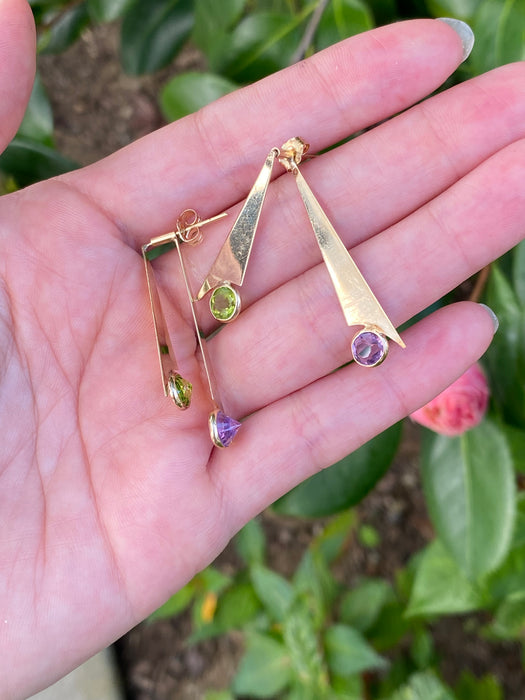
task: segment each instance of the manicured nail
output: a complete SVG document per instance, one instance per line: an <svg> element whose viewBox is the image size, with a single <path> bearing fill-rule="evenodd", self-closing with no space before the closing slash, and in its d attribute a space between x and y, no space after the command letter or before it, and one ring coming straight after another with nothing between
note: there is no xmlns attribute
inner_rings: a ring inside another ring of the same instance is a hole
<svg viewBox="0 0 525 700"><path fill-rule="evenodd" d="M463 21L453 18L448 18L444 17L442 18L438 18L438 20L448 25L457 33L461 40L463 49L463 62L467 59L471 52L474 45L475 39L474 33L469 25Z"/></svg>
<svg viewBox="0 0 525 700"><path fill-rule="evenodd" d="M499 320L497 316L493 310L487 305L482 303L478 304L485 309L490 316L493 323L494 328L494 332L495 334L499 327Z"/></svg>

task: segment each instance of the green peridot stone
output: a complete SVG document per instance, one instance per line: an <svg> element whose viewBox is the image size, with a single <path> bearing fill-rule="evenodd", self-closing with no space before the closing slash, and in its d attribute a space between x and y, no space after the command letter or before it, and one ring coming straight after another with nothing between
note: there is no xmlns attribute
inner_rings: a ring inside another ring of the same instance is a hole
<svg viewBox="0 0 525 700"><path fill-rule="evenodd" d="M216 320L223 322L231 321L238 313L240 309L240 298L237 292L229 285L225 284L215 289L210 298L210 309L213 316Z"/></svg>
<svg viewBox="0 0 525 700"><path fill-rule="evenodd" d="M168 384L168 393L177 406L183 410L188 408L191 402L192 388L192 384L183 378L180 374L173 373L169 375Z"/></svg>

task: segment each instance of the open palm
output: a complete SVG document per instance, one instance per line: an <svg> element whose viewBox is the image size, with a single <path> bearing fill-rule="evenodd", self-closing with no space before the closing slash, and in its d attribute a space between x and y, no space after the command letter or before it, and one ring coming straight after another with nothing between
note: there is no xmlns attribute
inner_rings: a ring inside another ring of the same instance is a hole
<svg viewBox="0 0 525 700"><path fill-rule="evenodd" d="M209 399L199 374L198 352L179 275L166 257L159 261L181 369L195 384L192 409L180 413L161 393L140 246L151 238L173 229L180 211L193 206L205 217L230 208L233 218L271 147L299 134L318 151L415 103L441 84L461 60L461 43L445 24L429 20L403 23L356 37L257 85L238 92L88 168L5 197L0 201L0 422L0 697L25 698L130 628L215 557L238 528L284 492L320 468L329 465L433 397L482 355L493 334L492 320L483 308L467 303L448 307L412 327L404 336L408 349L394 348L385 364L372 371L353 366L331 373L348 360L350 337L291 177L286 174L271 185L243 291L245 311L209 343L218 382L232 416L248 416L233 446L225 450L212 449L207 430ZM525 73L522 64L505 68L438 95L304 166L304 172L393 322L399 325L516 243L524 235ZM1 135L4 146L17 128L32 78L33 35L30 14L24 0L6 0L0 5ZM204 244L187 252L193 284L200 284L228 230L222 221L206 230Z"/></svg>

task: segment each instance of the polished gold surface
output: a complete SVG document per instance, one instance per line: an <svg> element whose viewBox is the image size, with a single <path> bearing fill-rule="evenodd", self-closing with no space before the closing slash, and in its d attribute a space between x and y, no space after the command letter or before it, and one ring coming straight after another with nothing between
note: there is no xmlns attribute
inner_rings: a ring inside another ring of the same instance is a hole
<svg viewBox="0 0 525 700"><path fill-rule="evenodd" d="M151 261L160 255L177 248L187 289L189 294L189 288L180 250L179 241L193 245L199 243L202 239L200 228L227 215L225 212L202 221L194 210L185 210L179 217L175 231L153 238L141 248L144 262L155 335L162 382L165 395L173 399L178 408L184 409L189 406L189 402L179 400L173 389L174 377L180 376L162 308L158 290L155 280L155 273ZM191 384L181 377L185 384L189 386L189 393L191 396ZM200 337L196 324L198 338Z"/></svg>
<svg viewBox="0 0 525 700"><path fill-rule="evenodd" d="M242 286L253 243L270 178L275 158L279 152L274 148L270 152L227 238L200 289L197 295L197 299L201 299L211 290L226 283Z"/></svg>
<svg viewBox="0 0 525 700"><path fill-rule="evenodd" d="M295 138L283 145L280 161L288 171L293 173L301 196L346 320L349 326L362 325L369 329L379 332L392 339L402 347L406 346L378 301L308 185L297 166L306 150L304 141L297 139L298 144L294 144ZM294 150L294 146L298 147L298 151Z"/></svg>

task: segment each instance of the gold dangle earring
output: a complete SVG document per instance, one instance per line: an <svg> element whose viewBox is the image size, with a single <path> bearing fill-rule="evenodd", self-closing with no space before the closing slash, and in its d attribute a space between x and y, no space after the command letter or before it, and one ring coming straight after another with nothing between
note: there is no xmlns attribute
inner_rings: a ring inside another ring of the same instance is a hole
<svg viewBox="0 0 525 700"><path fill-rule="evenodd" d="M183 212L178 219L176 230L153 239L141 248L144 261L162 381L165 395L171 398L177 407L183 410L187 409L191 403L192 384L181 376L178 370L167 326L163 312L152 266L152 260L176 248L184 282L190 305L192 316L213 407L208 419L210 435L213 444L219 447L226 447L230 445L241 424L227 415L222 408L207 351L206 344L202 337L194 308L194 302L181 250L181 243L196 245L202 241L201 227L225 216L223 213L203 221L198 216L195 211L190 209Z"/></svg>
<svg viewBox="0 0 525 700"><path fill-rule="evenodd" d="M241 298L239 293L233 285L242 286L267 189L269 184L275 159L279 154L279 149L273 148L268 155L264 164L229 234L200 289L197 295L197 300L201 300L207 293L211 292L209 304L212 316L221 323L228 323L237 317L241 308Z"/></svg>
<svg viewBox="0 0 525 700"><path fill-rule="evenodd" d="M310 146L298 137L294 137L286 142L280 149L279 160L288 172L293 174L326 265L348 326L364 326L352 339L351 348L353 359L360 365L366 367L374 367L382 363L388 354L388 337L404 348L404 343L378 301L308 185L298 167Z"/></svg>

